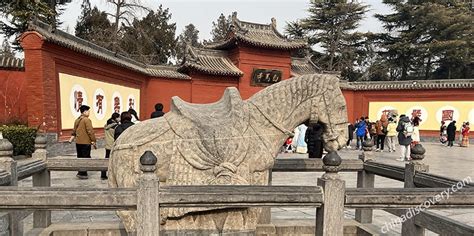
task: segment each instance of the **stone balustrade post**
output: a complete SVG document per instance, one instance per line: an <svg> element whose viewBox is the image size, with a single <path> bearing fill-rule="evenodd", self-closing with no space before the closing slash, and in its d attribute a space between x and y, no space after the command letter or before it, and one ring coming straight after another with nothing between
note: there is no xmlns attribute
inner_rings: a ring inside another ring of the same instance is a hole
<svg viewBox="0 0 474 236"><path fill-rule="evenodd" d="M263 207L259 217L258 220L258 224L271 224L271 207ZM268 186L271 186L272 184L272 169L269 169L268 172Z"/></svg>
<svg viewBox="0 0 474 236"><path fill-rule="evenodd" d="M345 189L345 181L341 179L338 173L342 159L336 152L329 152L323 159L323 169L326 173L320 178L318 178L318 186L321 186L323 190L323 194L324 204L316 210L316 235L321 236L329 235L334 236L343 236L344 209Z"/></svg>
<svg viewBox="0 0 474 236"><path fill-rule="evenodd" d="M17 163L13 158L13 145L6 139L0 138L0 168L6 171L10 174L11 178L9 186L18 186L18 182ZM19 211L9 211L8 218L8 231L11 235L23 235L23 220ZM0 227L1 228L7 228L7 227Z"/></svg>
<svg viewBox="0 0 474 236"><path fill-rule="evenodd" d="M51 225L51 210L36 210L33 214L33 228L46 228ZM35 151L32 155L33 158L40 159L46 162L47 160L47 153L46 149L47 141L47 137L43 135L38 135L35 139ZM46 169L40 172L34 174L32 178L33 180L33 187L51 187L51 176L50 171Z"/></svg>
<svg viewBox="0 0 474 236"><path fill-rule="evenodd" d="M160 219L159 196L159 178L155 173L157 160L156 156L150 151L146 151L140 158L141 168L143 175L139 178L137 197L137 219L138 223L137 228L137 236L152 236L159 235L160 229Z"/></svg>
<svg viewBox="0 0 474 236"><path fill-rule="evenodd" d="M364 170L362 170L357 172L357 188L374 188L375 175ZM355 209L355 220L363 224L368 224L372 223L373 215L373 209ZM370 161L375 161L375 156L373 152L373 144L370 140L369 142L363 142L363 153L359 155L359 159L363 161L364 163Z"/></svg>
<svg viewBox="0 0 474 236"><path fill-rule="evenodd" d="M38 159L45 160L46 162L47 154L46 148L47 146L47 138L45 135L39 134L38 134L35 139L35 145L34 143L35 150L33 154L32 153L32 158L36 158Z"/></svg>
<svg viewBox="0 0 474 236"><path fill-rule="evenodd" d="M424 160L425 148L420 144L416 144L411 150L411 154L410 154L412 161L411 161L405 165L404 182L404 188L416 188L414 181L414 179L416 172L428 172L429 166L422 163L423 158ZM406 221L402 223L402 236L422 236L426 234L424 228L416 225L414 220L414 216L408 217ZM408 216L408 210L406 216Z"/></svg>

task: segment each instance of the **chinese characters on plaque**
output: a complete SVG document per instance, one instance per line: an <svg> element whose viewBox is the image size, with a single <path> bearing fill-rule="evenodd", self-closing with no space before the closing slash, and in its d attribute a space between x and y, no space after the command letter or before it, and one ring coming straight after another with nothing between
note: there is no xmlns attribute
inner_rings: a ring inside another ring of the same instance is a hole
<svg viewBox="0 0 474 236"><path fill-rule="evenodd" d="M418 117L421 118L422 114L422 113L421 109L413 109L412 112L412 118Z"/></svg>
<svg viewBox="0 0 474 236"><path fill-rule="evenodd" d="M449 121L447 120L451 121L453 120L454 110L442 110L442 121Z"/></svg>
<svg viewBox="0 0 474 236"><path fill-rule="evenodd" d="M120 97L116 96L113 98L114 102L114 112L119 113L120 113L121 110Z"/></svg>
<svg viewBox="0 0 474 236"><path fill-rule="evenodd" d="M282 73L280 70L260 69L254 69L252 74L251 83L252 86L267 86L281 81L282 79Z"/></svg>
<svg viewBox="0 0 474 236"><path fill-rule="evenodd" d="M74 91L74 101L75 99L74 106L74 110L77 112L79 112L79 108L82 106L83 100L83 95L82 91Z"/></svg>
<svg viewBox="0 0 474 236"><path fill-rule="evenodd" d="M96 96L96 100L97 114L103 114L103 102L104 96L100 94L97 94Z"/></svg>

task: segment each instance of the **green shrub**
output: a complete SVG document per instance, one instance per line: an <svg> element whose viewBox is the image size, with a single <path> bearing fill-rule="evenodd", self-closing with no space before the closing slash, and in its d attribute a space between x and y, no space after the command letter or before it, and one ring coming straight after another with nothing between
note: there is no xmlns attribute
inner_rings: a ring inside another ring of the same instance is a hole
<svg viewBox="0 0 474 236"><path fill-rule="evenodd" d="M36 129L28 127L24 125L4 125L0 127L0 131L5 139L8 139L12 143L13 147L13 156L20 155L31 155L34 151L34 142L36 135Z"/></svg>

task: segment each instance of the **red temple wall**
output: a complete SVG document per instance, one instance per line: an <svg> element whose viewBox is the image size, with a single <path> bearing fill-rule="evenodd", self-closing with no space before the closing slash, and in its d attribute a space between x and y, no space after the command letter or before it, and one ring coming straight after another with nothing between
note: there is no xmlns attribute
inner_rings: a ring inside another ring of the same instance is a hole
<svg viewBox="0 0 474 236"><path fill-rule="evenodd" d="M27 93L25 73L24 71L4 70L0 70L0 124L15 122L27 123L28 116L27 115L27 102L26 95Z"/></svg>
<svg viewBox="0 0 474 236"><path fill-rule="evenodd" d="M238 87L243 99L247 99L254 94L264 88L260 86L251 86L251 80L253 69L274 69L282 71L282 79L286 79L290 78L291 64L291 57L289 51L280 51L264 49L259 49L242 46L238 46L238 52L231 51L231 59L237 66L244 74L240 79L239 85Z"/></svg>
<svg viewBox="0 0 474 236"><path fill-rule="evenodd" d="M142 116L142 118L147 119L154 110L154 105L157 103L162 103L164 106L164 111L167 112L170 110L170 104L172 96L177 96L186 101L189 102L191 101L191 80L168 79L156 78L151 78L148 83L147 90L147 103L145 117Z"/></svg>
<svg viewBox="0 0 474 236"><path fill-rule="evenodd" d="M61 118L59 84L59 73L63 73L109 83L140 89L140 114L145 113L146 101L146 83L147 77L127 69L104 62L86 55L74 52L69 49L42 41L41 37L36 33L30 32L23 35L22 40L22 46L25 52L25 71L27 75L27 98L28 124L31 126L37 126L42 123L42 130L48 132L57 133L61 136L69 135L70 130L61 130Z"/></svg>
<svg viewBox="0 0 474 236"><path fill-rule="evenodd" d="M227 87L234 87L238 88L239 84L238 81L239 81L238 77L215 76L211 75L205 75L201 74L191 73L190 76L192 77L191 88L191 103L212 103L218 101L223 96L224 92Z"/></svg>

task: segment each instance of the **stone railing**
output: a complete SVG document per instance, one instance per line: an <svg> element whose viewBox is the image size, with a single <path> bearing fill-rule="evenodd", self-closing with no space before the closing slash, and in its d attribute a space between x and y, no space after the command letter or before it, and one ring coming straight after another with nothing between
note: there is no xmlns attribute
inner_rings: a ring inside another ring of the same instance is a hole
<svg viewBox="0 0 474 236"><path fill-rule="evenodd" d="M404 215L409 207L415 207L442 192L460 181L444 177L428 174L428 167L422 163L424 152L421 146L415 147L412 158L416 160L406 164L405 168L376 162L372 148L368 142L364 144L364 151L358 160L343 160L335 153L329 153L323 160L301 159L277 160L273 168L273 172L282 171L324 171L323 175L317 179L317 186L160 186L158 178L154 173L157 159L151 152L145 152L140 159L142 175L136 188L124 189L96 188L51 188L50 171L106 170L109 161L105 159L46 158L45 143L41 137L36 139L36 150L32 160L18 166L12 158L12 146L6 139L0 140L0 184L11 186L0 187L0 210L8 210L8 229L12 235L22 235L22 219L33 212L33 228L47 228L51 223L51 210L77 209L88 210L136 210L138 222L137 235L156 235L160 230L160 209L168 207L268 207L314 207L316 210L315 235L343 235L344 208L356 208L356 221L364 225L372 224L372 209L382 209L398 216ZM402 235L423 235L425 228L440 234L450 234L473 235L474 228L431 212L424 211L402 223ZM466 184L464 188L437 202L430 208L474 208L474 189L472 184ZM404 182L404 188L374 188L375 174ZM338 174L341 171L357 171L357 188L346 188L345 183ZM33 176L33 187L16 187L19 179L29 176ZM259 221L269 223L270 212L268 210Z"/></svg>

